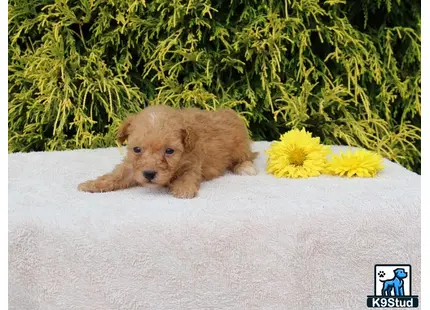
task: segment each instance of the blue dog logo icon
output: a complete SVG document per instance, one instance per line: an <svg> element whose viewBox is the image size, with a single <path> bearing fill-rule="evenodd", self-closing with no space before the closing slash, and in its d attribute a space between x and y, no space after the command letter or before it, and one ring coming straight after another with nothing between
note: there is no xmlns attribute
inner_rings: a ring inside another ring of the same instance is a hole
<svg viewBox="0 0 430 310"><path fill-rule="evenodd" d="M367 307L372 308L416 308L419 304L418 296L412 294L412 266L408 264L376 264L374 267L373 277L374 275L374 295L367 295Z"/></svg>
<svg viewBox="0 0 430 310"><path fill-rule="evenodd" d="M381 293L382 296L392 296L392 291L394 291L394 296L404 296L404 280L408 275L404 268L398 268L393 271L395 276L391 279L387 280L381 280L379 281L383 282L383 287Z"/></svg>

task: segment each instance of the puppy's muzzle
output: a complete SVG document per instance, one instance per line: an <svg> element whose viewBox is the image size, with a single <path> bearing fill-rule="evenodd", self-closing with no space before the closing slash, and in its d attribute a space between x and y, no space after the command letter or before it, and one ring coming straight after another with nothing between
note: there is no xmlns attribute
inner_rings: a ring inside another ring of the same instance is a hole
<svg viewBox="0 0 430 310"><path fill-rule="evenodd" d="M155 177L157 173L156 171L152 170L145 170L144 172L143 170L143 175L148 181L152 181Z"/></svg>

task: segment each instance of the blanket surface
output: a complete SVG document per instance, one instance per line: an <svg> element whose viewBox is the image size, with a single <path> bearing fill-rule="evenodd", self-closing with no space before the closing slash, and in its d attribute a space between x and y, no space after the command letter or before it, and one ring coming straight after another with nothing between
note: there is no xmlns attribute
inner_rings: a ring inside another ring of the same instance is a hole
<svg viewBox="0 0 430 310"><path fill-rule="evenodd" d="M31 310L86 309L303 309L366 309L366 296L374 294L374 264L412 264L412 294L420 295L420 176L386 160L384 170L374 179L350 179L328 176L305 179L278 179L265 173L265 149L270 145L266 142L256 142L252 148L261 153L256 162L259 172L258 176L237 176L230 173L202 185L198 197L191 200L176 199L162 190L135 188L110 193L94 194L77 191L78 183L110 171L123 157L118 148L21 154L9 154L9 309ZM336 152L345 147L332 147Z"/></svg>

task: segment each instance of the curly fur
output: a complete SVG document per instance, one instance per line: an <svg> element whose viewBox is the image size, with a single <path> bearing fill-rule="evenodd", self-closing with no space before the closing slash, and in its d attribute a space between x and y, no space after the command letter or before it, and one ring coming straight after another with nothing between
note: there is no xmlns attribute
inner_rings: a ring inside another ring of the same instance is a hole
<svg viewBox="0 0 430 310"><path fill-rule="evenodd" d="M90 192L101 192L112 191L140 185L152 187L167 187L174 196L180 198L192 198L197 195L201 182L213 179L223 174L226 168L239 175L256 175L253 161L258 153L252 153L248 133L244 123L232 109L221 109L217 111L203 111L195 108L177 109L166 106L151 106L125 120L118 130L118 141L123 143L127 140L127 154L123 162L116 167L112 172L78 185L79 190ZM144 171L152 171L156 173L155 177L150 181L144 175ZM173 154L166 153L167 148L173 150Z"/></svg>

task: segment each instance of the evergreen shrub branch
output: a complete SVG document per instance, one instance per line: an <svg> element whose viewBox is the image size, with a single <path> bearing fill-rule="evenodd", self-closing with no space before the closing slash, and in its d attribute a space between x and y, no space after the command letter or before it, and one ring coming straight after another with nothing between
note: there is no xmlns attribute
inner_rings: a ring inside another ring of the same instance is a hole
<svg viewBox="0 0 430 310"><path fill-rule="evenodd" d="M105 147L115 145L115 133L120 122L127 114L137 112L148 104L159 103L178 107L194 106L206 109L215 109L222 106L230 107L240 112L255 140L274 140L287 130L303 127L320 137L325 144L346 144L374 150L414 171L420 172L421 72L420 2L416 0L328 0L324 1L306 0L153 0L9 0L9 152Z"/></svg>

